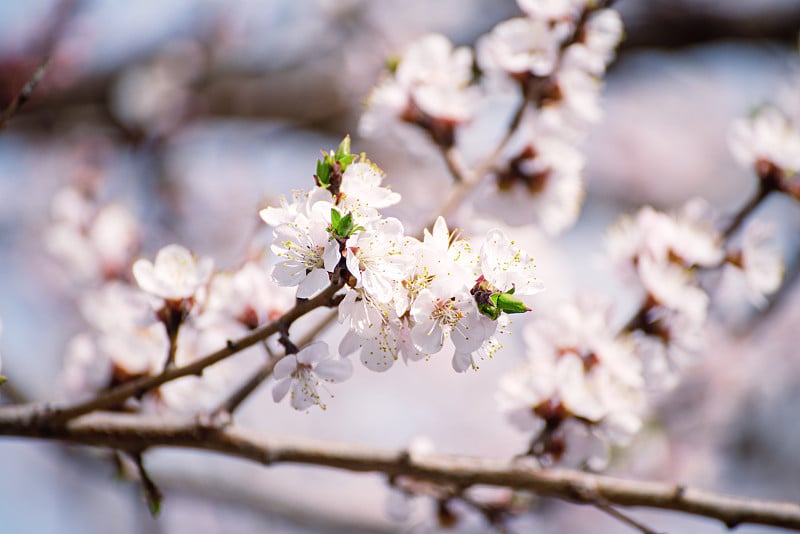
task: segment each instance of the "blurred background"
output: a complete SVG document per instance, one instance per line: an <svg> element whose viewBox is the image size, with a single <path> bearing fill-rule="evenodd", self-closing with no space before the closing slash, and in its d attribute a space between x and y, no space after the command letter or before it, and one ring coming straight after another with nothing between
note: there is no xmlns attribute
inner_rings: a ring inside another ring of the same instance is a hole
<svg viewBox="0 0 800 534"><path fill-rule="evenodd" d="M166 243L179 242L225 267L237 265L254 234L263 231L257 208L294 188L308 187L320 149L334 148L345 133L353 133L353 152L367 152L405 199L392 213L405 220L427 220L450 181L444 163L433 149L408 150L395 143L357 138L356 125L366 97L387 59L424 32L443 32L457 44L470 44L501 20L519 14L514 0L199 0L119 2L111 0L0 1L0 109L4 109L48 54L52 61L33 97L0 135L0 300L2 372L11 379L4 401L55 398L66 340L84 327L76 311L75 286L45 249L42 237L51 221L51 200L60 187L90 181L99 183L102 200L124 203L144 224L143 251L149 258ZM586 202L578 225L554 241L525 231L516 236L534 252L550 300L558 301L588 290L610 294L623 315L633 302L602 268L602 234L619 215L647 204L669 209L698 194L725 212L742 204L755 188L755 178L735 165L725 143L729 122L772 100L800 118L799 0L620 0L626 35L603 92L604 118L587 139ZM430 503L413 501L408 521L391 521L383 477L288 466L265 468L197 452L157 451L146 460L166 496L161 517L151 520L136 483L115 479L113 466L99 454L49 444L1 440L0 514L4 533L345 532L435 532ZM777 223L787 266L786 286L763 311L740 302L719 308L709 330L708 355L677 389L657 401L652 420L628 450L616 451L610 471L626 476L679 481L709 489L782 500L800 500L800 359L795 340L800 317L798 274L800 207L787 199L772 198L756 215ZM526 438L505 422L493 403L497 380L521 361L513 343L477 373L454 375L446 358L377 375L357 366L354 378L336 389L326 411L299 412L273 402L265 387L237 415L238 424L268 432L402 448L418 437L428 438L439 452L506 457L524 450ZM516 530L543 532L628 532L629 528L591 508L541 500L533 514L511 523ZM672 514L640 511L632 514L660 532L725 532L722 524ZM482 520L465 514L456 531L484 532ZM742 526L737 532L766 532L770 529Z"/></svg>

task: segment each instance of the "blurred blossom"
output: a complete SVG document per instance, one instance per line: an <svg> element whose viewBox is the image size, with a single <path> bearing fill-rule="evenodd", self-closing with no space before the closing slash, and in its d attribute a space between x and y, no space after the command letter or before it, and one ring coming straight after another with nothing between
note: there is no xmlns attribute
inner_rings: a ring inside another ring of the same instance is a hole
<svg viewBox="0 0 800 534"><path fill-rule="evenodd" d="M416 124L429 131L438 144L447 146L452 144L453 128L470 120L475 113L479 97L478 89L471 85L472 73L472 51L466 47L455 48L446 37L438 34L429 34L410 44L398 61L392 73L388 74L375 88L368 98L367 108L359 124L359 130L362 135L373 136L401 121Z"/></svg>
<svg viewBox="0 0 800 534"><path fill-rule="evenodd" d="M735 274L747 285L741 292L745 295L753 305L763 308L768 302L766 296L772 294L779 288L784 276L784 266L781 252L775 242L775 226L758 220L753 220L744 228L740 249L730 254L726 265L730 266L726 273Z"/></svg>
<svg viewBox="0 0 800 534"><path fill-rule="evenodd" d="M146 292L156 297L168 300L178 300L192 298L202 286L207 283L212 272L214 261L210 258L203 258L199 260L189 251L182 246L173 244L162 248L157 254L154 262L144 259L137 260L133 266L133 274L140 287Z"/></svg>
<svg viewBox="0 0 800 534"><path fill-rule="evenodd" d="M202 60L201 51L197 45L188 41L171 44L162 55L146 64L132 66L123 71L113 88L112 95L112 109L122 122L128 126L140 129L154 135L167 133L176 127L188 110L191 94L189 85L198 74Z"/></svg>
<svg viewBox="0 0 800 534"><path fill-rule="evenodd" d="M531 17L539 19L550 20L557 20L567 18L575 18L579 13L580 9L584 8L586 4L586 0L517 0L517 3L522 10Z"/></svg>
<svg viewBox="0 0 800 534"><path fill-rule="evenodd" d="M740 119L734 122L731 128L729 139L731 150L740 164L754 170L760 177L765 178L764 174L771 172L763 166L776 167L785 177L792 177L800 168L800 129L797 124L792 123L781 111L773 107L766 107L756 112L750 119Z"/></svg>
<svg viewBox="0 0 800 534"><path fill-rule="evenodd" d="M249 328L254 328L264 323L277 319L295 304L294 290L276 285L272 280L271 272L273 268L256 261L249 261L236 271L215 273L211 279L204 304L204 314L220 314L234 318L243 325Z"/></svg>
<svg viewBox="0 0 800 534"><path fill-rule="evenodd" d="M53 199L51 210L53 221L45 233L44 240L48 252L61 262L74 280L83 283L96 282L104 279L125 278L132 258L138 251L140 243L140 228L138 222L126 207L120 204L110 204L100 207L93 202L88 194L73 187L68 187L59 191Z"/></svg>
<svg viewBox="0 0 800 534"><path fill-rule="evenodd" d="M476 45L478 61L481 68L490 76L505 75L524 79L531 75L538 76L550 75L557 64L560 42L568 36L571 30L570 24L562 23L552 23L546 20L530 18L514 18L500 23L488 34L480 39Z"/></svg>
<svg viewBox="0 0 800 534"><path fill-rule="evenodd" d="M563 435L565 424L587 427L583 434L615 443L626 443L639 428L644 407L644 382L641 365L631 343L614 337L608 306L596 300L585 298L575 303L563 304L537 316L524 330L528 361L525 365L503 378L497 398L501 409L518 429L552 441L537 453L557 462L565 452L556 442L563 443L563 448L572 454L571 448L584 446Z"/></svg>
<svg viewBox="0 0 800 534"><path fill-rule="evenodd" d="M511 141L491 181L486 181L479 187L474 196L476 209L512 225L535 224L551 235L557 235L572 226L578 218L584 195L582 178L583 158L579 150L556 133L539 124L535 113L527 113L524 118L518 134Z"/></svg>

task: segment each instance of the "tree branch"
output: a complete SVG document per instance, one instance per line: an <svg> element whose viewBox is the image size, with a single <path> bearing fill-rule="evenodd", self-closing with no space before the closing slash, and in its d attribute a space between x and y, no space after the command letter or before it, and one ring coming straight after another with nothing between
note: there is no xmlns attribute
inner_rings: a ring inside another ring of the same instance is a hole
<svg viewBox="0 0 800 534"><path fill-rule="evenodd" d="M296 320L316 308L329 305L332 298L345 284L340 277L321 293L313 298L300 301L279 319L263 326L236 341L231 341L223 348L185 366L167 368L159 375L141 378L121 385L84 402L59 406L49 406L43 411L38 409L38 405L24 405L20 407L29 411L28 420L32 424L41 426L43 422L62 423L88 413L117 406L130 397L139 396L163 384L182 377L193 375L201 375L204 369L256 344L288 327Z"/></svg>
<svg viewBox="0 0 800 534"><path fill-rule="evenodd" d="M195 418L146 416L120 413L95 413L61 424L31 425L27 406L0 407L0 435L58 440L70 443L127 450L157 447L172 447L208 450L265 464L292 463L322 466L358 472L380 472L392 476L406 476L421 480L464 487L481 484L531 491L540 495L593 505L596 499L614 506L634 506L669 510L716 519L732 528L745 522L800 530L800 504L768 501L729 496L668 483L629 480L564 469L542 469L522 461L441 455L410 455L405 451L375 448L294 438L270 437L232 426L218 427L199 424Z"/></svg>

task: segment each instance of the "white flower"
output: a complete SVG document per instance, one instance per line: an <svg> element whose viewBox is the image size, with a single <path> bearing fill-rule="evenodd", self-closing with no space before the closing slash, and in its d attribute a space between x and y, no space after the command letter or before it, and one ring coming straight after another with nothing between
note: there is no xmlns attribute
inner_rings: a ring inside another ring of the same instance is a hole
<svg viewBox="0 0 800 534"><path fill-rule="evenodd" d="M472 76L472 54L469 48L465 47L454 48L447 38L439 34L429 34L417 40L409 46L400 61L395 74L396 81L409 92L413 101L423 112L432 117L444 118L458 122L468 120L474 113L476 94L469 87Z"/></svg>
<svg viewBox="0 0 800 534"><path fill-rule="evenodd" d="M317 388L321 381L330 382L341 382L348 379L352 374L352 365L347 359L334 359L331 355L327 344L323 342L315 342L306 346L296 354L288 354L275 365L273 375L277 381L272 391L274 402L280 402L291 389L291 405L298 410L304 410L315 404L324 409L326 405L321 402Z"/></svg>
<svg viewBox="0 0 800 534"><path fill-rule="evenodd" d="M387 218L376 223L369 230L354 233L347 241L345 247L346 262L348 270L357 280L357 287L363 287L370 297L381 303L389 303L397 291L401 280L405 278L413 266L415 252L410 247L412 243L404 238L402 222L394 218Z"/></svg>
<svg viewBox="0 0 800 534"><path fill-rule="evenodd" d="M503 72L512 76L528 75L545 76L552 74L557 62L559 46L570 30L570 25L561 23L552 24L542 19L522 18L514 18L500 23L488 34L480 38L476 45L478 62L481 68L490 73Z"/></svg>
<svg viewBox="0 0 800 534"><path fill-rule="evenodd" d="M433 119L453 123L460 123L470 120L475 112L478 96L477 88L471 86L472 72L472 54L468 47L454 48L448 39L440 34L429 34L410 44L400 60L394 75L383 80L375 89L368 99L368 107L361 119L358 130L364 135L372 135L382 128L399 118L413 122Z"/></svg>
<svg viewBox="0 0 800 534"><path fill-rule="evenodd" d="M585 6L587 0L517 0L520 9L533 18L548 20L561 20L567 18L575 18L579 13L581 8Z"/></svg>
<svg viewBox="0 0 800 534"><path fill-rule="evenodd" d="M544 290L543 284L537 280L534 272L535 266L534 260L524 251L520 249L499 229L489 230L480 253L480 263L483 276L493 286L503 292L515 289L515 295L532 295Z"/></svg>
<svg viewBox="0 0 800 534"><path fill-rule="evenodd" d="M534 223L550 235L556 235L572 226L578 218L584 195L582 178L583 156L574 146L548 131L538 121L538 116L527 114L520 132L519 145L506 157L507 161L493 182L486 181L477 193L475 205L478 210L489 213L507 223L516 226Z"/></svg>
<svg viewBox="0 0 800 534"><path fill-rule="evenodd" d="M252 260L236 271L231 273L224 272L216 273L211 279L205 304L204 313L218 313L231 318L250 328L254 328L260 324L277 319L294 305L295 292L290 289L276 285L272 280L272 268Z"/></svg>
<svg viewBox="0 0 800 534"><path fill-rule="evenodd" d="M147 294L135 287L119 281L111 281L96 290L86 292L81 298L79 303L81 312L86 321L96 330L109 333L143 327L154 322L155 318Z"/></svg>
<svg viewBox="0 0 800 534"><path fill-rule="evenodd" d="M649 294L660 305L683 314L692 321L699 324L705 321L709 302L709 298L706 292L697 286L693 275L681 266L667 261L659 261L647 256L639 257L638 271L642 284Z"/></svg>
<svg viewBox="0 0 800 534"><path fill-rule="evenodd" d="M97 255L102 273L121 274L126 268L139 247L139 226L136 220L127 208L118 204L109 204L101 209L96 215L89 229L89 239Z"/></svg>
<svg viewBox="0 0 800 534"><path fill-rule="evenodd" d="M140 287L146 292L157 297L169 300L178 300L192 298L198 290L207 283L213 268L213 261L209 258L204 258L199 261L194 255L182 246L173 244L163 248L158 252L154 264L145 259L137 260L133 266L133 274Z"/></svg>
<svg viewBox="0 0 800 534"><path fill-rule="evenodd" d="M302 298L310 298L329 285L329 273L333 272L340 259L339 244L331 238L327 231L328 222L320 216L314 216L310 218L303 214L298 214L292 222L279 225L274 231L275 238L270 249L279 259L272 273L274 282L282 286L298 286L297 297Z"/></svg>
<svg viewBox="0 0 800 534"><path fill-rule="evenodd" d="M342 182L340 188L341 198L336 205L346 212L352 213L356 221L360 224L365 225L371 220L379 218L378 210L397 204L401 199L400 195L380 185L384 177L383 171L369 161L363 160L349 164L342 177Z"/></svg>
<svg viewBox="0 0 800 534"><path fill-rule="evenodd" d="M544 416L553 409L561 409L561 418L578 417L585 422L591 422L594 432L616 442L626 441L640 426L644 397L644 384L641 366L629 343L615 339L610 324L610 314L607 306L593 299L585 298L577 302L553 307L548 315L540 315L524 331L529 360L527 364L503 379L498 401L514 425L522 429L539 431L544 428Z"/></svg>
<svg viewBox="0 0 800 534"><path fill-rule="evenodd" d="M469 345L465 351L458 348L454 351L451 364L455 371L461 373L471 368L477 370L479 366L479 361L492 358L503 346L497 337L496 334L505 332L505 328L510 321L507 316L502 315L496 321L482 315L478 317L484 329L484 340L480 347L474 350L469 350Z"/></svg>
<svg viewBox="0 0 800 534"><path fill-rule="evenodd" d="M623 28L622 21L618 12L611 9L603 9L594 12L589 16L583 30L583 37L580 41L569 46L564 52L563 65L567 68L573 67L584 71L589 74L597 76L604 74L606 67L614 57L614 51L623 36Z"/></svg>
<svg viewBox="0 0 800 534"><path fill-rule="evenodd" d="M750 299L756 306L763 307L767 302L765 295L775 292L780 286L784 273L784 267L780 251L773 243L775 228L771 225L755 220L746 226L743 236L740 261L742 271L748 286Z"/></svg>
<svg viewBox="0 0 800 534"><path fill-rule="evenodd" d="M794 124L780 111L773 107L765 107L749 119L740 119L734 122L731 128L729 136L729 143L732 153L739 163L748 168L753 168L760 162L766 162L775 166L790 175L800 170L800 129Z"/></svg>
<svg viewBox="0 0 800 534"><path fill-rule="evenodd" d="M695 267L713 267L719 265L724 255L719 234L712 226L709 220L707 204L695 199L689 201L679 213L672 215L658 212L650 207L641 208L634 218L625 215L607 234L607 244L610 256L622 273L631 272L631 268L639 263L639 258L646 256L657 262L671 262L688 269Z"/></svg>
<svg viewBox="0 0 800 534"><path fill-rule="evenodd" d="M447 281L437 281L428 288L423 289L416 298L411 308L411 315L415 323L411 331L411 337L417 349L426 354L436 354L442 349L445 339L449 338L455 346L457 352L468 353L478 350L491 333L486 332L487 323L481 319L485 317L479 314L473 298L465 288L448 287Z"/></svg>
<svg viewBox="0 0 800 534"><path fill-rule="evenodd" d="M661 390L668 390L676 385L681 371L696 362L704 347L705 341L704 325L693 320L686 315L666 308L657 306L649 311L647 318L647 332L637 330L633 332L632 337L644 367L644 376L649 387Z"/></svg>
<svg viewBox="0 0 800 534"><path fill-rule="evenodd" d="M65 265L76 279L82 282L100 279L121 278L127 270L131 261L139 246L139 225L126 207L119 204L110 204L98 209L86 195L69 186L60 191L53 200L51 207L53 213L54 223L45 233L45 243L48 251Z"/></svg>

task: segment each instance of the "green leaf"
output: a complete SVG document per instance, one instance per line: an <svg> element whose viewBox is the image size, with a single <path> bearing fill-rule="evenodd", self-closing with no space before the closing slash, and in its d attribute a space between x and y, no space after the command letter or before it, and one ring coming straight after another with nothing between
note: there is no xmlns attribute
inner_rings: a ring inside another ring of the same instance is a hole
<svg viewBox="0 0 800 534"><path fill-rule="evenodd" d="M329 177L331 169L331 165L327 161L327 155L325 160L318 160L317 163L316 176L320 183L323 187L327 187L330 183Z"/></svg>
<svg viewBox="0 0 800 534"><path fill-rule="evenodd" d="M504 312L509 314L524 313L531 310L519 299L512 296L511 292L505 293L497 293L491 296L493 301L495 301L498 308ZM497 299L494 299L495 295L497 295Z"/></svg>
<svg viewBox="0 0 800 534"><path fill-rule="evenodd" d="M340 162L344 156L350 156L350 150L351 140L349 134L344 137L344 138L340 143L335 154L335 159Z"/></svg>
<svg viewBox="0 0 800 534"><path fill-rule="evenodd" d="M150 513L154 517L158 516L161 510L162 500L160 497L148 499L148 505Z"/></svg>
<svg viewBox="0 0 800 534"><path fill-rule="evenodd" d="M7 381L7 377L0 375L0 385L1 385Z"/></svg>
<svg viewBox="0 0 800 534"><path fill-rule="evenodd" d="M342 217L340 213L335 208L331 208L331 225L334 231L338 231Z"/></svg>
<svg viewBox="0 0 800 534"><path fill-rule="evenodd" d="M493 320L497 320L501 314L501 310L494 305L486 303L478 305L479 311L482 314L488 317Z"/></svg>
<svg viewBox="0 0 800 534"><path fill-rule="evenodd" d="M400 57L395 56L387 59L385 63L385 67L391 74L395 73L400 63Z"/></svg>
<svg viewBox="0 0 800 534"><path fill-rule="evenodd" d="M353 226L353 222L352 213L349 213L340 219L339 232L342 237L348 237L352 232Z"/></svg>
<svg viewBox="0 0 800 534"><path fill-rule="evenodd" d="M347 168L357 157L356 155L345 155L347 156L343 156L337 160L340 164L340 168L343 173Z"/></svg>

